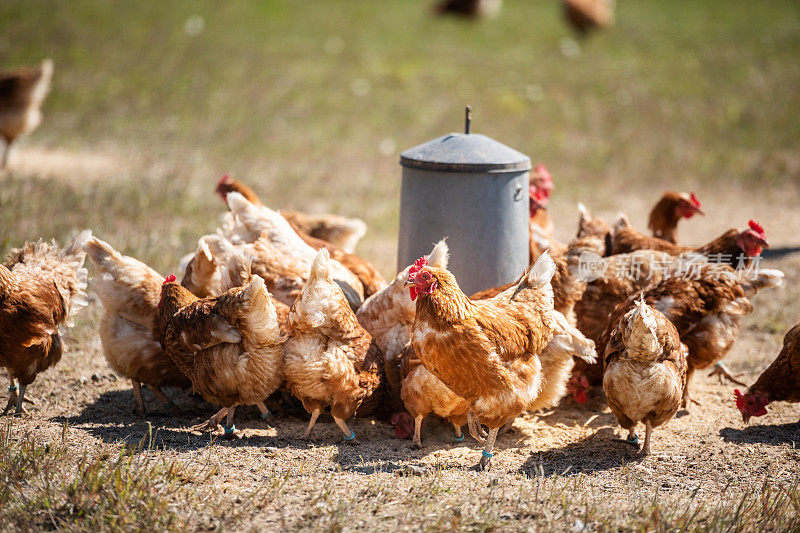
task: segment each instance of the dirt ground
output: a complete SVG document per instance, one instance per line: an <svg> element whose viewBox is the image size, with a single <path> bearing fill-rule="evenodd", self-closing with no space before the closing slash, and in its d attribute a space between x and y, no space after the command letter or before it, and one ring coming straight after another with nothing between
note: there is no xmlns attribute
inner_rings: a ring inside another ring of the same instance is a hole
<svg viewBox="0 0 800 533"><path fill-rule="evenodd" d="M358 441L347 445L330 417L321 417L310 443L300 439L308 418L281 415L269 423L260 421L254 408L239 408L236 423L241 439L231 442L187 429L213 413L214 407L175 390L167 391L178 406L176 414L160 408L149 391L144 398L153 410L145 420L132 415L133 394L127 381L114 375L105 362L95 328L101 312L96 299L81 316L67 354L58 366L39 377L29 391L37 400L29 415L12 422L12 436L34 433L47 441L64 439L75 453L145 443L139 454L177 462L191 472L185 484L170 494L170 510L187 527L230 530L283 528L321 530L374 528L411 529L466 529L639 528L651 522L629 522L629 517L648 517L656 511L678 513L733 509L741 495L777 486L795 487L800 473L800 413L796 405L772 404L767 415L744 424L733 402L733 386L699 372L695 379L693 396L701 403L654 432L653 456L637 460L634 448L618 439L623 434L598 392L582 407L567 399L550 412L524 415L517 420L512 433L500 436L491 473L474 471L481 450L475 441L454 444L450 426L429 418L423 426L423 450L410 450L410 440L396 440L390 424L365 420L351 422ZM786 275L783 286L755 296L755 312L743 320L740 338L725 361L731 370L751 383L778 353L784 333L799 319L800 254L796 250L794 189L748 198L748 208L725 209L747 195L739 190L706 196L706 218L681 223L681 240L700 243L728 225L742 225L743 211L762 213L772 247L761 266L782 269ZM557 200L552 209L564 238L572 231L571 206ZM646 202L626 206L637 226L643 226ZM679 519L671 515L653 522L655 528Z"/></svg>

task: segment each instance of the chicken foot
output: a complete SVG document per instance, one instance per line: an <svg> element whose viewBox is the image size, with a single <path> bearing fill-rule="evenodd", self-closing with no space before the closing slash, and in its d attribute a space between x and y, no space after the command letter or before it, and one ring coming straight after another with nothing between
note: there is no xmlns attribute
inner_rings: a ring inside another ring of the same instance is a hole
<svg viewBox="0 0 800 533"><path fill-rule="evenodd" d="M6 415L12 408L16 407L19 399L17 381L9 374L10 385L8 389L10 394L7 404L0 416ZM25 397L23 393L22 401L35 405L35 401L29 397ZM27 410L24 406L20 406L19 411L15 411L16 414L24 413L28 414Z"/></svg>
<svg viewBox="0 0 800 533"><path fill-rule="evenodd" d="M353 431L348 428L346 421L335 416L333 416L335 422L343 432L344 437L348 444L355 444L355 435Z"/></svg>
<svg viewBox="0 0 800 533"><path fill-rule="evenodd" d="M17 399L16 404L16 408L13 416L20 416L23 414L28 414L27 409L23 406L24 398L27 386L25 385L20 385ZM12 391L15 393L16 395L16 391Z"/></svg>
<svg viewBox="0 0 800 533"><path fill-rule="evenodd" d="M717 362L713 371L709 373L709 377L714 375L718 376L720 383L724 383L725 379L741 386L747 386L744 382L740 381L732 374L722 362Z"/></svg>
<svg viewBox="0 0 800 533"><path fill-rule="evenodd" d="M203 432L208 431L212 431L216 430L224 416L228 413L229 409L224 407L222 409L212 416L209 420L205 422L191 427L190 429L194 431L199 431Z"/></svg>
<svg viewBox="0 0 800 533"><path fill-rule="evenodd" d="M480 443L484 443L487 436L487 434L482 428L476 416L471 410L467 416L468 428L471 436Z"/></svg>
<svg viewBox="0 0 800 533"><path fill-rule="evenodd" d="M500 428L495 428L490 430L486 439L486 444L482 452L482 456L478 465L478 469L485 472L491 468L491 459L493 456L493 448Z"/></svg>

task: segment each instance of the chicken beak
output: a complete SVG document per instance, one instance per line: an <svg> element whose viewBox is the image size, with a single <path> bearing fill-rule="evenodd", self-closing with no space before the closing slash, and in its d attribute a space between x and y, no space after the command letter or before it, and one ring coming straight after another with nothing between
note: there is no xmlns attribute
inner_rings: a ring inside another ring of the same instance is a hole
<svg viewBox="0 0 800 533"><path fill-rule="evenodd" d="M769 248L770 247L768 241L765 239L761 239L760 241L761 245L765 248Z"/></svg>
<svg viewBox="0 0 800 533"><path fill-rule="evenodd" d="M705 214L702 208L696 207L694 208L696 213L701 215L704 216Z"/></svg>
<svg viewBox="0 0 800 533"><path fill-rule="evenodd" d="M745 412L742 413L742 418L744 423L748 423L749 420L752 414Z"/></svg>
<svg viewBox="0 0 800 533"><path fill-rule="evenodd" d="M414 281L410 279L407 279L404 284L403 287L406 288L412 285L414 285Z"/></svg>

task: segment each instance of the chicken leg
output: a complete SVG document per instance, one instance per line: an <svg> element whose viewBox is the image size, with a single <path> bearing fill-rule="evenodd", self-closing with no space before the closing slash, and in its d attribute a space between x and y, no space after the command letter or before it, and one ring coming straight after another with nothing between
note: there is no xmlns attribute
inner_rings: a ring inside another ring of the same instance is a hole
<svg viewBox="0 0 800 533"><path fill-rule="evenodd" d="M133 390L135 402L134 410L134 414L141 417L145 416L147 412L144 403L141 388L141 384L138 380L130 379Z"/></svg>
<svg viewBox="0 0 800 533"><path fill-rule="evenodd" d="M321 408L316 408L312 411L310 420L308 426L303 436L304 439L310 439L311 432L321 412Z"/></svg>
<svg viewBox="0 0 800 533"><path fill-rule="evenodd" d="M726 379L732 382L741 386L747 386L744 382L740 381L734 377L722 362L718 362L713 366L715 367L709 375L709 377L714 375L718 376L720 383L724 383L725 378Z"/></svg>
<svg viewBox="0 0 800 533"><path fill-rule="evenodd" d="M688 367L686 375L686 381L683 393L683 397L681 407L688 412L689 410L689 406L692 402L697 405L701 405L699 402L691 398L690 397L689 390L692 379L693 378L694 368Z"/></svg>
<svg viewBox="0 0 800 533"><path fill-rule="evenodd" d="M501 434L511 433L514 431L513 428L513 424L515 420L516 416L508 420L505 425L501 428L500 433Z"/></svg>
<svg viewBox="0 0 800 533"><path fill-rule="evenodd" d="M646 432L645 441L642 449L639 454L640 457L645 457L650 455L650 444L652 429L652 425L649 421L645 421L646 428Z"/></svg>
<svg viewBox="0 0 800 533"><path fill-rule="evenodd" d="M353 431L349 429L347 425L346 426L346 421L335 416L333 416L335 422L343 432L344 437L348 444L355 444L355 435Z"/></svg>
<svg viewBox="0 0 800 533"><path fill-rule="evenodd" d="M269 419L272 415L272 414L267 407L264 402L257 402L256 405L260 412L261 420L265 420Z"/></svg>
<svg viewBox="0 0 800 533"><path fill-rule="evenodd" d="M19 385L19 391L14 416L20 416L23 414L28 414L27 410L23 405L25 393L27 386L25 385Z"/></svg>
<svg viewBox="0 0 800 533"><path fill-rule="evenodd" d="M421 425L424 418L423 416L419 416L414 419L414 433L411 448L414 449L422 449L421 440Z"/></svg>
<svg viewBox="0 0 800 533"><path fill-rule="evenodd" d="M495 428L490 430L486 439L486 444L482 452L482 456L478 465L478 469L485 472L491 468L491 459L493 456L493 448L500 428Z"/></svg>
<svg viewBox="0 0 800 533"><path fill-rule="evenodd" d="M227 440L232 440L236 438L235 432L236 428L235 426L234 419L235 405L227 409L227 416L226 425L224 431L224 438Z"/></svg>
<svg viewBox="0 0 800 533"><path fill-rule="evenodd" d="M154 385L147 385L150 390L162 403L166 408L173 411L177 411L177 407L173 401L158 387Z"/></svg>
<svg viewBox="0 0 800 533"><path fill-rule="evenodd" d="M9 154L11 150L11 140L5 139L3 146L3 153L2 158L0 161L0 170L4 170L7 166Z"/></svg>

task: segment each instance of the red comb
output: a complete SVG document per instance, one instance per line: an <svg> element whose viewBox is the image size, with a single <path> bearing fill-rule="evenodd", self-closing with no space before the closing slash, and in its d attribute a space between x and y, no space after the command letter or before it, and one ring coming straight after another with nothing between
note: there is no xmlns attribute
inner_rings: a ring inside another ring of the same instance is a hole
<svg viewBox="0 0 800 533"><path fill-rule="evenodd" d="M413 280L414 276L424 267L428 264L428 259L426 256L422 256L414 262L414 264L410 267L409 272L409 279Z"/></svg>
<svg viewBox="0 0 800 533"><path fill-rule="evenodd" d="M699 200L694 192L691 192L690 195L691 201L694 205L695 207L700 208L701 204Z"/></svg>
<svg viewBox="0 0 800 533"><path fill-rule="evenodd" d="M535 174L542 177L543 179L548 180L552 180L552 177L545 165L541 164L538 164L534 169L534 174Z"/></svg>
<svg viewBox="0 0 800 533"><path fill-rule="evenodd" d="M173 273L165 278L165 281L161 284L164 285L168 283L172 283L176 282L176 277Z"/></svg>
<svg viewBox="0 0 800 533"><path fill-rule="evenodd" d="M737 408L742 409L743 409L744 405L744 397L740 391L739 389L735 389L734 393L734 397L736 404Z"/></svg>
<svg viewBox="0 0 800 533"><path fill-rule="evenodd" d="M753 220L748 221L748 225L750 229L757 233L761 235L765 234L763 226Z"/></svg>

